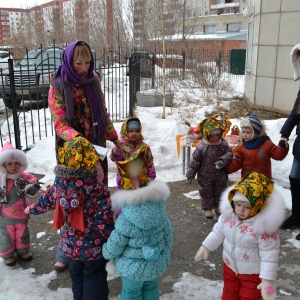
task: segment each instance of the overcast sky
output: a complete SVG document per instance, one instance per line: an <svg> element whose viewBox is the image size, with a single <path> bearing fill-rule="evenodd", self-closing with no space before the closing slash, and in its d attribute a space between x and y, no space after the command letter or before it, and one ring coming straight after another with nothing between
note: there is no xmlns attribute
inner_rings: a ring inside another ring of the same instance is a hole
<svg viewBox="0 0 300 300"><path fill-rule="evenodd" d="M8 0L0 0L0 8L26 8L45 3L52 1L50 0Z"/></svg>

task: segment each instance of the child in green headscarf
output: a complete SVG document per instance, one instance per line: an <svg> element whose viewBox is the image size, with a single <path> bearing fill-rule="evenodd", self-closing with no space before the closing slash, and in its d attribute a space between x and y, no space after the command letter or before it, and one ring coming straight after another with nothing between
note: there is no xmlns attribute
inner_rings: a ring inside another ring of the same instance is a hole
<svg viewBox="0 0 300 300"><path fill-rule="evenodd" d="M227 186L228 178L227 172L225 168L231 161L233 156L232 151L227 142L224 138L230 127L230 123L228 119L222 120L218 120L218 114L216 114L211 117L205 119L197 125L203 139L198 144L194 152L187 171L186 176L190 184L197 174L197 179L199 186L199 191L201 199L201 204L204 214L207 219L212 219L214 216L212 209L219 216L219 208L220 196L221 194Z"/></svg>
<svg viewBox="0 0 300 300"><path fill-rule="evenodd" d="M280 239L278 235L278 230L285 217L285 201L274 185L273 181L264 175L256 172L249 172L234 185L225 190L221 198L220 209L222 213L210 234L204 240L195 257L195 261L207 260L210 251L214 251L223 243L223 268L224 284L222 300L242 299L269 300L276 300L276 279L278 266L280 247Z"/></svg>

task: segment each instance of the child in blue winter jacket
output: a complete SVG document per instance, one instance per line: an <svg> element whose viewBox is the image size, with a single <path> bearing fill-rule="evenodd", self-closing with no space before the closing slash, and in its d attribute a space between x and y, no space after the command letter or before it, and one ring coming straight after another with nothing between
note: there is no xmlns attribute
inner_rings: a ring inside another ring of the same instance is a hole
<svg viewBox="0 0 300 300"><path fill-rule="evenodd" d="M122 279L122 285L121 300L140 299L159 300L159 294L158 277L166 271L170 262L172 239L172 230L171 223L166 212L165 201L170 196L170 191L167 185L159 180L155 180L150 182L147 186L131 190L120 190L113 194L111 198L113 210L121 210L122 212L117 219L115 228L108 240L103 246L103 254L106 259L115 259L116 268ZM130 170L128 170L129 175L130 177Z"/></svg>

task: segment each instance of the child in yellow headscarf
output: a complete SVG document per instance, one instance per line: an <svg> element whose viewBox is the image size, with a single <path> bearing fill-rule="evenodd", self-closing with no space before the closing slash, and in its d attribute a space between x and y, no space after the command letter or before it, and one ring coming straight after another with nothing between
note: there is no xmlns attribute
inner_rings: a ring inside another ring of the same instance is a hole
<svg viewBox="0 0 300 300"><path fill-rule="evenodd" d="M285 217L285 201L274 185L273 181L264 175L256 172L249 172L234 185L230 187L222 193L220 208L222 213L211 232L204 240L195 257L195 261L207 260L210 252L215 250L223 243L223 268L224 284L222 300L243 299L251 299L276 300L276 280L280 249L280 239L278 234L278 230Z"/></svg>
<svg viewBox="0 0 300 300"><path fill-rule="evenodd" d="M145 142L142 133L142 126L140 120L137 118L130 118L122 124L121 131L121 140L125 144L122 150L116 147L112 149L110 156L111 160L116 163L118 169L116 177L117 185L117 189L123 189L127 190L136 189L147 185L149 181L156 178L156 173L153 161L153 157L150 146Z"/></svg>
<svg viewBox="0 0 300 300"><path fill-rule="evenodd" d="M100 158L91 142L82 137L77 137L64 143L63 147L58 149L59 164L56 166L54 171L56 176L54 183L37 201L25 209L25 213L37 215L55 209L55 213L53 222L53 226L60 230L62 238L62 247L65 254L68 258L69 271L72 282L72 287L74 299L108 299L107 273L105 267L107 262L102 255L102 246L107 240L114 227L113 213L111 209L110 194L106 185L98 180L97 164Z"/></svg>
<svg viewBox="0 0 300 300"><path fill-rule="evenodd" d="M220 196L221 194L227 186L228 178L227 172L225 168L231 161L233 156L232 151L227 142L224 138L230 127L229 119L219 120L217 113L211 117L205 119L199 123L198 128L203 138L198 144L194 152L187 171L186 176L190 184L197 174L197 179L199 186L199 191L201 199L201 204L204 214L207 219L212 219L214 215L212 210L214 209L216 215L219 215L219 208Z"/></svg>

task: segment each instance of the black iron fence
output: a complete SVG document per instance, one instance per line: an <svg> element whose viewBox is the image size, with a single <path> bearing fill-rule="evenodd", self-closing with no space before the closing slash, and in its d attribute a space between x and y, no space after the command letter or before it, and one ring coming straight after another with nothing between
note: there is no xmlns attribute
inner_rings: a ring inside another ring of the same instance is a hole
<svg viewBox="0 0 300 300"><path fill-rule="evenodd" d="M133 108L136 101L137 91L150 90L158 91L162 87L163 76L169 89L179 81L190 79L194 81L197 88L206 88L214 84L214 79L226 76L229 80L244 73L244 51L239 58L239 51L235 51L233 56L231 51L208 50L184 51L177 49L169 49L164 57L157 49L153 51L147 50L124 53L119 49L106 51L101 54L94 53L95 69L101 80L106 99L107 108L113 121L121 121L133 115ZM53 127L47 103L47 96L52 74L60 64L63 48L53 46L49 49L35 49L31 51L19 51L24 57L15 56L16 51L11 51L14 55L13 59L8 59L7 66L0 70L0 137L1 147L6 140L13 143L17 148L25 150L31 148L33 144L42 139L54 135ZM241 63L237 62L240 58Z"/></svg>

